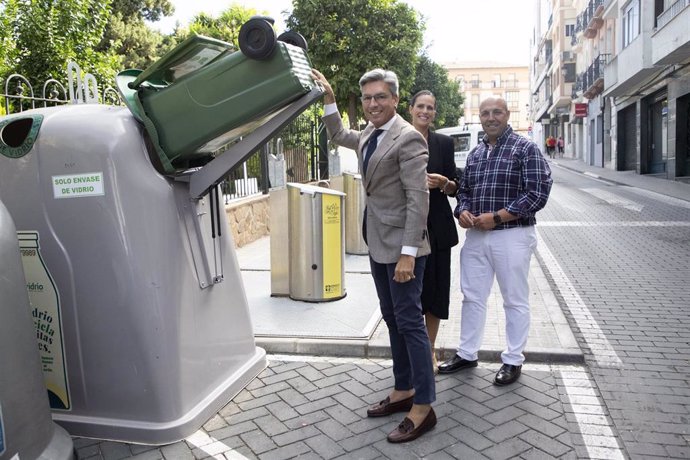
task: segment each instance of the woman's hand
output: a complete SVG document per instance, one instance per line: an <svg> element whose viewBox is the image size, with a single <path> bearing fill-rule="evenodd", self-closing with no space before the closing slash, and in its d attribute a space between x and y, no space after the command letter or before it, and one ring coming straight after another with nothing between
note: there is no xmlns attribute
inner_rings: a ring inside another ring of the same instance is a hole
<svg viewBox="0 0 690 460"><path fill-rule="evenodd" d="M449 179L444 176L440 174L434 173L427 173L427 184L429 189L436 189L434 188L443 189L449 181Z"/></svg>

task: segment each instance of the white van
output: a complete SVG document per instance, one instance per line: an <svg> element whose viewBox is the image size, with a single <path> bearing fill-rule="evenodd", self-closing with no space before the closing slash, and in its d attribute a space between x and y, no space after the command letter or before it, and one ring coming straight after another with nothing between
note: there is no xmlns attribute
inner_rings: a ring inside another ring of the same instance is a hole
<svg viewBox="0 0 690 460"><path fill-rule="evenodd" d="M480 125L467 125L463 127L457 126L438 129L435 132L446 135L452 138L454 142L455 166L462 171L464 170L468 154L480 141L485 134Z"/></svg>

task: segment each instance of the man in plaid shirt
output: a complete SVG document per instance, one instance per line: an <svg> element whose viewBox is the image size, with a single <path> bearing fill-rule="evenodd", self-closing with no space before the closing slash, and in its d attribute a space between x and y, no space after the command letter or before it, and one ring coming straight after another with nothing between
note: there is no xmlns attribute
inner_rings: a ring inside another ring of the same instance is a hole
<svg viewBox="0 0 690 460"><path fill-rule="evenodd" d="M439 373L446 374L477 366L479 349L482 342L486 317L487 301L495 276L501 290L506 321L506 348L501 355L503 364L494 380L494 385L509 385L519 378L524 360L523 351L527 342L530 320L528 275L531 256L537 243L535 228L535 214L546 205L552 184L550 168L536 145L528 139L515 133L508 124L510 113L504 99L492 97L483 101L480 106L480 120L485 133L483 141L469 154L464 174L457 193L458 201L455 213L461 227L467 229L465 242L461 251L461 288L463 295L460 342L456 355L439 366Z"/></svg>

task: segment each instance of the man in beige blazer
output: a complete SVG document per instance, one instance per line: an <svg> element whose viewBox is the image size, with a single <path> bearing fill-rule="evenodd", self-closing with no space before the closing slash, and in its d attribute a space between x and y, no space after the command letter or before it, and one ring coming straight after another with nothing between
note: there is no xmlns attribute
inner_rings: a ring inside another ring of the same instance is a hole
<svg viewBox="0 0 690 460"><path fill-rule="evenodd" d="M386 416L398 412L408 412L406 417L387 438L389 442L406 442L415 439L436 425L436 417L430 403L435 402L435 386L430 345L423 318L420 299L425 261L430 251L426 227L429 200L426 175L428 152L426 142L420 133L396 113L398 101L398 80L395 73L381 69L375 69L364 74L359 81L363 111L369 123L363 131L350 130L344 126L336 106L334 93L326 78L317 70L312 70L312 77L324 87L324 120L331 142L356 150L366 193L366 205L363 230L369 249L370 263L382 314L389 331L395 387L386 399L370 407L367 412L368 417Z"/></svg>

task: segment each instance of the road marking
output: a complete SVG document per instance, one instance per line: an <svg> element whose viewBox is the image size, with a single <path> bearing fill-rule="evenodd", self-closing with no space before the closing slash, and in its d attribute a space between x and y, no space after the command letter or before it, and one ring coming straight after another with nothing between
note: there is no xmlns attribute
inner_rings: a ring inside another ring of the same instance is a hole
<svg viewBox="0 0 690 460"><path fill-rule="evenodd" d="M579 295L571 282L560 266L540 235L539 231L537 231L538 244L537 249L546 269L550 274L561 294L567 308L575 321L592 355L599 366L607 368L622 368L622 362L595 320L588 307Z"/></svg>
<svg viewBox="0 0 690 460"><path fill-rule="evenodd" d="M595 188L584 188L580 190L593 196L614 206L620 207L637 212L641 212L644 207L644 205L627 199L609 191Z"/></svg>
<svg viewBox="0 0 690 460"><path fill-rule="evenodd" d="M573 368L559 372L567 394L568 403L577 423L581 436L590 458L622 459L626 458L612 429L608 412L596 390L592 385L590 376L582 369ZM593 317L586 304L581 298L537 230L538 245L537 249L545 269L549 272L579 329L591 354L599 367L607 368L622 368L622 362Z"/></svg>
<svg viewBox="0 0 690 460"><path fill-rule="evenodd" d="M686 221L637 221L615 222L604 222L582 221L539 221L538 224L541 227L690 227L690 222Z"/></svg>
<svg viewBox="0 0 690 460"><path fill-rule="evenodd" d="M222 442L209 435L202 429L201 429L196 432L185 439L186 442L195 447L201 450L213 458L220 458L230 460L247 460L247 457L246 457Z"/></svg>
<svg viewBox="0 0 690 460"><path fill-rule="evenodd" d="M606 407L602 405L600 396L597 391L592 385L592 379L584 369L575 367L563 369L563 366L558 366L559 374L566 392L567 400L563 402L566 410L571 409L578 427L578 431L587 450L589 458L616 459L622 459L626 457L613 431L611 422Z"/></svg>
<svg viewBox="0 0 690 460"><path fill-rule="evenodd" d="M649 190L637 188L630 188L629 190L634 193L650 198L657 200L661 202L665 205L668 205L682 207L686 209L690 209L690 201L688 201L654 192Z"/></svg>

